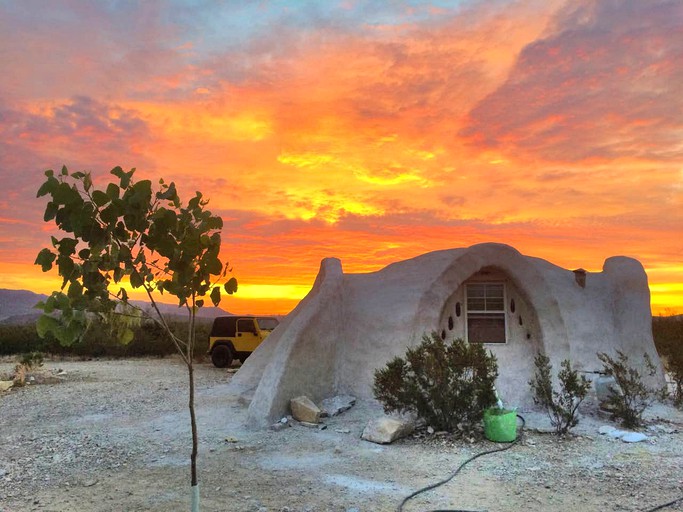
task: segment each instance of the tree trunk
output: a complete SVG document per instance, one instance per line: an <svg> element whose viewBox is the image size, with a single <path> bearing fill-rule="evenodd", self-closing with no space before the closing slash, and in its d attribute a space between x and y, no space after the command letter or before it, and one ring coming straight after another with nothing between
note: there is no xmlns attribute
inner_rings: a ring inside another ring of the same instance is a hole
<svg viewBox="0 0 683 512"><path fill-rule="evenodd" d="M188 364L189 386L189 406L191 422L192 441L191 464L191 490L192 512L198 512L199 508L199 498L197 472L198 435L194 402L194 376L192 360L189 360Z"/></svg>

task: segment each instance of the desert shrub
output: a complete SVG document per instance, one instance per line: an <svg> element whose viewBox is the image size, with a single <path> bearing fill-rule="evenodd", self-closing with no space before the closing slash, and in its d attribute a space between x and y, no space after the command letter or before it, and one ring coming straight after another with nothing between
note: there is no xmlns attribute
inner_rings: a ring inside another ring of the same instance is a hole
<svg viewBox="0 0 683 512"><path fill-rule="evenodd" d="M570 429L578 424L578 408L587 395L591 385L583 375L579 376L577 371L573 369L569 360L563 360L561 364L562 370L557 374L560 385L560 391L553 390L551 372L552 366L548 357L539 353L534 359L536 369L534 377L529 383L533 393L533 398L535 403L545 408L550 420L558 435L567 433Z"/></svg>
<svg viewBox="0 0 683 512"><path fill-rule="evenodd" d="M618 419L626 428L634 428L642 425L642 413L661 395L663 390L650 388L643 383L640 372L629 364L628 356L619 350L615 359L604 353L597 353L598 357L603 364L603 373L614 378L617 388L612 387L606 403L612 414L612 419ZM647 353L644 353L644 359L648 374L652 378L656 373L656 368Z"/></svg>
<svg viewBox="0 0 683 512"><path fill-rule="evenodd" d="M674 404L679 407L683 406L683 315L671 315L667 316L653 317L653 336L657 350L661 357L666 371L673 380L674 384L673 398Z"/></svg>
<svg viewBox="0 0 683 512"><path fill-rule="evenodd" d="M0 355L16 355L35 351L47 353L54 353L53 348L57 348L60 344L51 336L46 336L43 340L38 336L34 323L18 324L0 324Z"/></svg>
<svg viewBox="0 0 683 512"><path fill-rule="evenodd" d="M43 354L41 352L37 352L33 351L25 354L20 357L19 363L28 369L33 369L38 368L43 366L44 358Z"/></svg>
<svg viewBox="0 0 683 512"><path fill-rule="evenodd" d="M665 367L667 372L673 380L674 384L673 399L674 403L678 408L683 407L683 344L678 352L668 355L665 359Z"/></svg>
<svg viewBox="0 0 683 512"><path fill-rule="evenodd" d="M0 324L0 355L14 355L36 352L41 353L78 356L83 358L94 357L162 357L176 353L176 349L170 337L157 325L151 322L144 322L133 329L133 339L127 344L122 344L109 332L109 328L95 319L80 340L68 346L64 346L49 333L42 340L37 334L35 324L9 325ZM202 345L202 340L208 340L212 319L198 318L196 324L197 348L200 356L207 345ZM186 335L187 325L181 317L169 317L168 322L171 329L177 336Z"/></svg>
<svg viewBox="0 0 683 512"><path fill-rule="evenodd" d="M407 350L405 358L396 357L383 368L374 372L374 395L383 404L385 412L414 413L438 430L454 431L458 427L470 431L481 420L484 410L496 403L494 383L498 373L496 357L478 344L469 344L458 338L448 345L436 332L430 336L425 335L421 344Z"/></svg>

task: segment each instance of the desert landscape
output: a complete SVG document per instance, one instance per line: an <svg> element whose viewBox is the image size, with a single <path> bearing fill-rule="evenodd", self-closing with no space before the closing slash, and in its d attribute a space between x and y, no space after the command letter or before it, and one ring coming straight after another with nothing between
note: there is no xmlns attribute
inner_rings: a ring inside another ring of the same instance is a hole
<svg viewBox="0 0 683 512"><path fill-rule="evenodd" d="M96 360L47 360L41 372L50 378L0 394L0 512L43 511L47 512L164 511L189 509L189 465L190 437L185 370L174 357L159 359ZM199 432L200 436L199 475L202 511L304 512L394 511L404 497L420 487L442 480L471 455L497 446L487 441L461 439L423 429L390 445L378 445L359 439L368 420L383 413L378 405L363 400L341 415L326 419L317 429L290 420L292 426L278 431L245 429L246 405L227 392L234 370L218 370L207 363L197 364ZM452 482L409 501L404 511L459 509L477 511L644 511L680 497L683 487L683 412L658 404L648 411L647 441L631 444L599 434L600 426L613 424L596 411L594 401L588 400L573 435L562 438L549 434L549 423L539 411L521 411L528 423L519 444L506 452L483 457L470 464ZM0 373L12 371L13 359L4 358ZM681 502L664 510L682 510Z"/></svg>

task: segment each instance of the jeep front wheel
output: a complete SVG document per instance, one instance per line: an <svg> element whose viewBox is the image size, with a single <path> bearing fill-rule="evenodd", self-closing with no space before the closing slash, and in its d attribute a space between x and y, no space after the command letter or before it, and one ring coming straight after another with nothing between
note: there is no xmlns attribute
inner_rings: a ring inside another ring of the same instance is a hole
<svg viewBox="0 0 683 512"><path fill-rule="evenodd" d="M211 357L213 365L218 368L222 368L229 367L232 363L233 359L233 355L231 350L229 346L223 345L218 345L212 350Z"/></svg>

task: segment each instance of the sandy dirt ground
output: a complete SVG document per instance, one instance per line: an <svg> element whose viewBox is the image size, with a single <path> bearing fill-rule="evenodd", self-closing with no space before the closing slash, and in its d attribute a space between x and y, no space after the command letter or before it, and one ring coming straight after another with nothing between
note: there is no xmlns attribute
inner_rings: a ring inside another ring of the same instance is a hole
<svg viewBox="0 0 683 512"><path fill-rule="evenodd" d="M189 463L190 441L186 373L180 362L172 358L110 361L48 361L44 369L53 373L64 370L56 383L29 385L0 395L0 511L104 512L109 511L189 511ZM471 443L446 436L420 434L384 447L359 439L366 422L382 412L376 405L361 402L340 416L325 419L325 430L296 425L281 431L250 431L244 427L246 407L225 390L232 374L206 363L197 365L197 393L200 439L199 472L202 511L307 512L337 511L344 512L394 511L406 494L446 477L468 457L496 446L486 441ZM648 441L630 444L600 435L597 428L611 422L596 415L583 417L575 435L562 439L535 429L547 427L542 413L525 412L531 426L512 450L477 459L448 484L409 501L404 511L452 510L545 512L642 511L683 495L683 414L669 407L656 406L649 415ZM11 370L10 362L0 363L0 373ZM683 510L681 502L664 510Z"/></svg>

